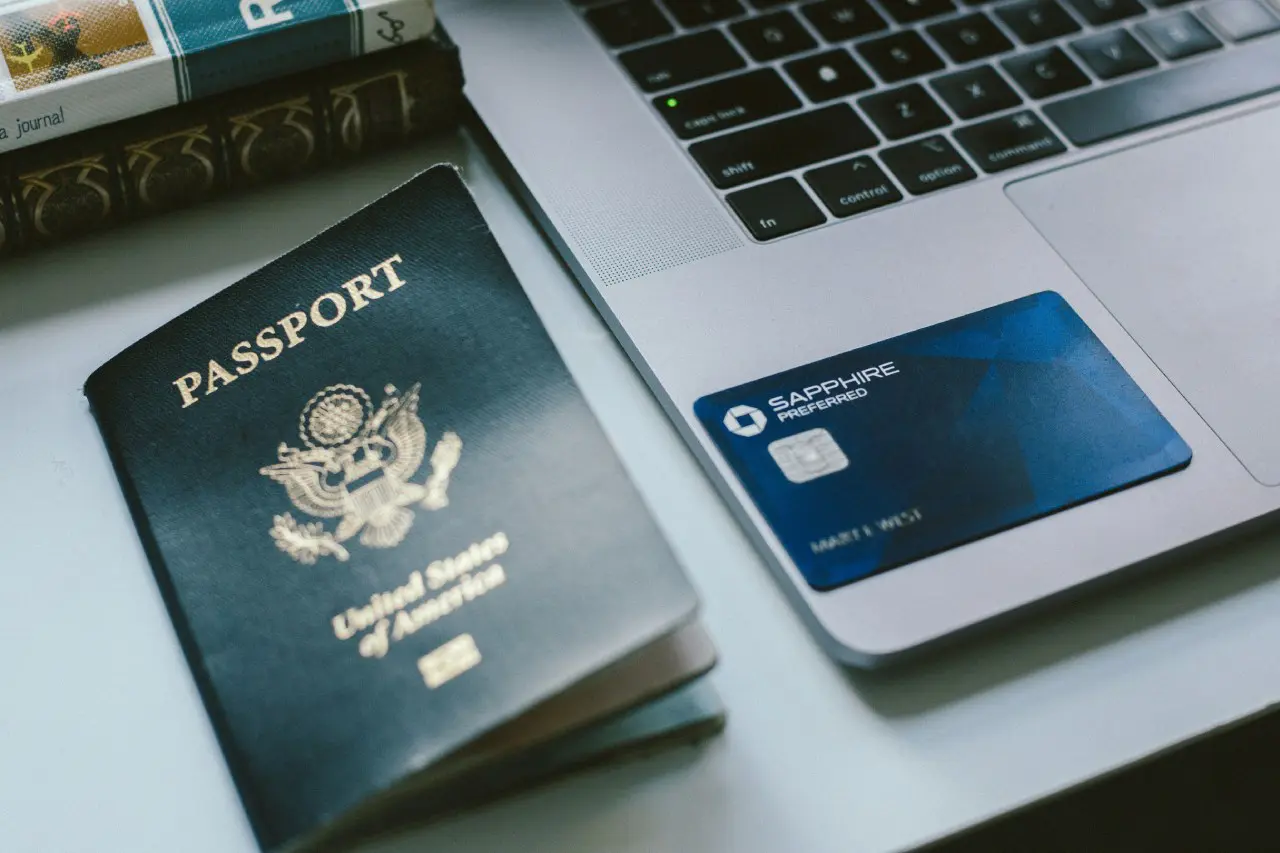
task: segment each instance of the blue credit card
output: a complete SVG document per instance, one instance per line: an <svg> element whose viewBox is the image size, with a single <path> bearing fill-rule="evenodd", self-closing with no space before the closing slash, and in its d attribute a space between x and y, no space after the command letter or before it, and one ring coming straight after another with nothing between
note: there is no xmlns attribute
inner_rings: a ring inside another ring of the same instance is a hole
<svg viewBox="0 0 1280 853"><path fill-rule="evenodd" d="M1191 461L1192 451L1083 321L1057 293L1042 292L697 399L694 411L809 584L819 590L830 589L1184 468Z"/></svg>

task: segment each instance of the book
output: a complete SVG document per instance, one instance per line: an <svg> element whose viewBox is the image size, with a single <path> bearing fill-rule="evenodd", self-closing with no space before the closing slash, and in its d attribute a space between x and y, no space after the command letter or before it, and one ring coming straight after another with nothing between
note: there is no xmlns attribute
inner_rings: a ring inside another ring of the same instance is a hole
<svg viewBox="0 0 1280 853"><path fill-rule="evenodd" d="M577 388L455 169L438 166L155 331L96 370L84 386L140 537L258 839L266 851L309 847L376 826L405 809L424 819L520 784L523 766L542 774L626 746L625 725L607 737L589 728L670 693L711 669L716 654L698 619L698 598ZM703 706L655 728L630 728L635 740L712 728L716 712Z"/></svg>
<svg viewBox="0 0 1280 853"><path fill-rule="evenodd" d="M435 24L433 0L148 0L0 0L0 154L130 117L425 38Z"/></svg>
<svg viewBox="0 0 1280 853"><path fill-rule="evenodd" d="M313 173L456 125L461 107L463 78L457 49L441 29L413 44L121 122L0 156L0 254L45 246L227 194Z"/></svg>

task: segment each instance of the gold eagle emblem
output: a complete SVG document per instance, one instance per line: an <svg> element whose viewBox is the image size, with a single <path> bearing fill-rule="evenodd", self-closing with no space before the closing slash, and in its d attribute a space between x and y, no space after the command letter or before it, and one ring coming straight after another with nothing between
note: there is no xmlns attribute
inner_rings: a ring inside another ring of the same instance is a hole
<svg viewBox="0 0 1280 853"><path fill-rule="evenodd" d="M296 509L318 519L339 519L335 530L329 531L322 520L300 523L288 513L275 517L271 533L279 549L301 563L314 564L320 556L332 556L343 562L350 558L344 543L359 534L361 544L370 548L392 548L403 542L414 521L414 505L433 511L448 505L447 491L450 478L461 456L462 440L453 432L444 432L430 455L431 472L423 483L414 481L425 459L428 442L426 429L418 413L420 383L401 393L392 385L385 386L385 400L375 409L369 394L354 385L338 384L323 389L309 400L298 419L302 449L280 443L277 463L260 469L260 473L282 485Z"/></svg>

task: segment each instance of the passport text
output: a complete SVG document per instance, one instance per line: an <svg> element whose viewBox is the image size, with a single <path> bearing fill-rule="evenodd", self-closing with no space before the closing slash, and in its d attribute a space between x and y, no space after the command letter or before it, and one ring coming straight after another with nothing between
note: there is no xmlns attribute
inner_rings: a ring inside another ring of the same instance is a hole
<svg viewBox="0 0 1280 853"><path fill-rule="evenodd" d="M285 352L309 339L301 333L309 326L322 330L335 326L351 313L357 312L405 285L394 265L402 262L401 256L396 254L372 266L368 274L360 273L334 290L322 293L313 301L308 310L294 311L258 331L256 335L234 344L230 349L230 359L209 359L206 369L189 371L172 383L179 393L182 408L187 408L222 388L251 373L264 363L273 361Z"/></svg>

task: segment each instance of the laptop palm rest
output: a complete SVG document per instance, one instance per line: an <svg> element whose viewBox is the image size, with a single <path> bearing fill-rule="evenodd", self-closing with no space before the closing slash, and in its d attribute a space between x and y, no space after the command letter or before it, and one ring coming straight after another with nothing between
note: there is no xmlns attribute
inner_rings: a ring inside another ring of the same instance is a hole
<svg viewBox="0 0 1280 853"><path fill-rule="evenodd" d="M1275 178L1276 152L1280 150L1280 109L1268 109L1011 184L1006 194L1123 326L1258 481L1269 486L1280 485L1280 280L1280 194Z"/></svg>

